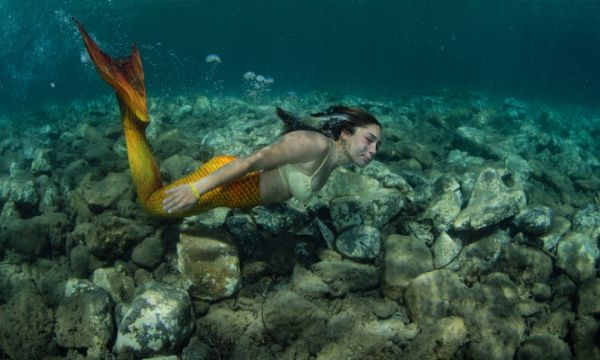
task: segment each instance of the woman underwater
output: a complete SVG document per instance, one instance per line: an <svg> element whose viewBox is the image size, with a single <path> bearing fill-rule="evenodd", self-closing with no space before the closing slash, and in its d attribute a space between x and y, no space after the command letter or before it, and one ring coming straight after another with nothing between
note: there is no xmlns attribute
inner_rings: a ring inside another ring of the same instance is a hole
<svg viewBox="0 0 600 360"><path fill-rule="evenodd" d="M129 58L113 59L101 51L78 21L74 19L83 38L85 46L101 77L115 89L120 109L131 173L141 205L150 214L163 217L183 217L192 215L217 207L248 208L285 201L293 197L305 203L312 194L322 188L334 169L341 165L352 163L362 168L371 162L381 143L381 126L375 117L362 109L334 106L312 116L326 118L324 125L319 129L304 125L283 110L278 108L277 113L286 125L286 132L275 142L244 158L229 156L216 156L190 174L163 187L158 168L145 135L145 129L149 121L141 60L135 45Z"/></svg>

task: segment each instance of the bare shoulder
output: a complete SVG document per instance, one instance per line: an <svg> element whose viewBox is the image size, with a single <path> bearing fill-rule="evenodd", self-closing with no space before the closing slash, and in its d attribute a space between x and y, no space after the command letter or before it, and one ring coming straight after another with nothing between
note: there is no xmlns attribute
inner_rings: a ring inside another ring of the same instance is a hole
<svg viewBox="0 0 600 360"><path fill-rule="evenodd" d="M308 152L318 154L328 150L329 148L329 141L327 137L319 132L302 130L298 130L286 134L281 137L280 141L284 142L292 149L302 152Z"/></svg>
<svg viewBox="0 0 600 360"><path fill-rule="evenodd" d="M316 132L306 131L294 131L282 136L275 142L261 149L255 153L244 159L248 164L249 171L256 171L269 170L284 164L295 163L308 163L316 161L322 158L329 148L328 142L328 138L321 134Z"/></svg>

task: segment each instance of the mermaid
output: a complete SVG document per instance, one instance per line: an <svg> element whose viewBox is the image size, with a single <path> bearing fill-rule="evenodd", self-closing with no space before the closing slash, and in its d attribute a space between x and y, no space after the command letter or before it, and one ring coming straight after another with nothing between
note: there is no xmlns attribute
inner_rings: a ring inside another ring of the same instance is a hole
<svg viewBox="0 0 600 360"><path fill-rule="evenodd" d="M360 108L336 105L310 116L321 120L322 125L318 127L308 125L284 110L277 107L277 113L284 123L284 133L273 143L248 156L240 158L228 155L215 156L190 174L164 186L158 168L145 134L145 130L150 120L147 107L141 58L135 44L129 57L114 59L102 52L80 23L74 18L86 48L99 74L114 90L118 101L132 179L136 189L138 200L145 211L152 215L169 218L186 217L218 207L224 207L248 209L256 206L283 202L293 197L304 203L323 187L333 170L341 165L352 163L362 168L372 161L381 143L381 125L373 115Z"/></svg>

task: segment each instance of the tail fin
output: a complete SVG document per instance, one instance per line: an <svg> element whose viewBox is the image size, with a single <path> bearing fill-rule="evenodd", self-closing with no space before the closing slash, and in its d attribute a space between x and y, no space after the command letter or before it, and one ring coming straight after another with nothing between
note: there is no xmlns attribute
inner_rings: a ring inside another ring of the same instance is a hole
<svg viewBox="0 0 600 360"><path fill-rule="evenodd" d="M129 57L114 59L102 52L98 46L91 38L77 19L73 18L79 30L91 59L94 63L99 74L105 81L115 89L118 98L133 111L137 118L143 122L148 122L149 118L147 110L146 97L144 83L144 77L141 60L137 49L135 45L132 46L132 52Z"/></svg>

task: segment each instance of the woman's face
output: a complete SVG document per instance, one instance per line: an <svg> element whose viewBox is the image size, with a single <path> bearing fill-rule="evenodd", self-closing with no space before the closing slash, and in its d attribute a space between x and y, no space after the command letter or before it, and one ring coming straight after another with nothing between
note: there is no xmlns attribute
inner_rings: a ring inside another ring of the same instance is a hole
<svg viewBox="0 0 600 360"><path fill-rule="evenodd" d="M371 124L355 128L355 133L351 135L347 132L342 132L342 139L345 139L346 143L346 152L352 162L359 167L363 167L369 164L373 159L381 144L381 128L375 124Z"/></svg>

